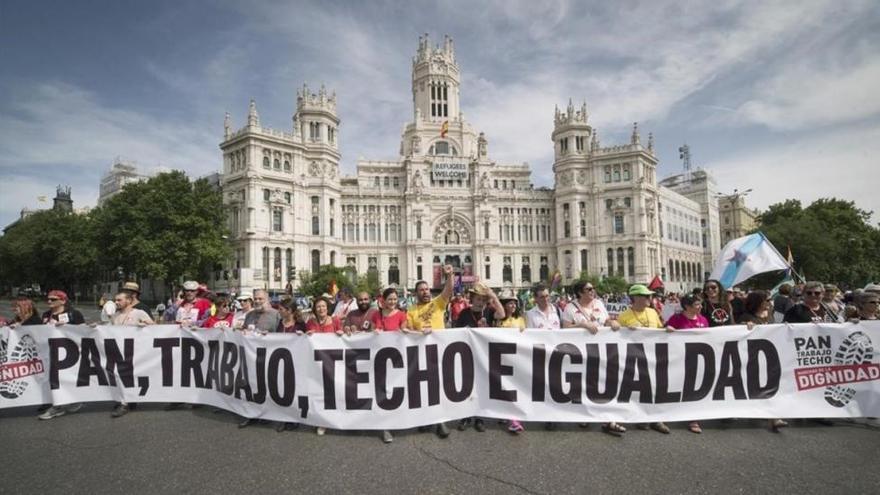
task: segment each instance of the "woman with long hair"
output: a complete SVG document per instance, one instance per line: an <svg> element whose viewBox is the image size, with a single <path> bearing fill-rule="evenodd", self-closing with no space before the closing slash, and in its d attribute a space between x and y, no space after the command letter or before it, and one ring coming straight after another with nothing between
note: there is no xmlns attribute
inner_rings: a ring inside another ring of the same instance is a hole
<svg viewBox="0 0 880 495"><path fill-rule="evenodd" d="M27 297L19 296L12 304L12 309L15 316L12 325L16 326L21 325L39 325L43 323L42 318L37 313L33 301Z"/></svg>
<svg viewBox="0 0 880 495"><path fill-rule="evenodd" d="M708 320L701 313L702 305L702 301L699 297L688 294L681 297L680 302L683 312L672 315L666 323L666 328L669 332L681 330L709 328ZM698 434L702 433L701 427L698 421L691 421L688 425L689 431Z"/></svg>
<svg viewBox="0 0 880 495"><path fill-rule="evenodd" d="M519 307L519 301L514 295L503 295L499 298L504 308L505 314L504 318L498 321L498 326L504 328L513 328L518 329L521 333L525 328L526 324ZM524 431L524 428L519 420L511 418L508 422L508 431L512 434L516 435Z"/></svg>
<svg viewBox="0 0 880 495"><path fill-rule="evenodd" d="M279 333L294 333L301 334L306 331L306 325L302 318L300 310L295 301L291 299L285 299L280 303L278 310L281 317L277 331Z"/></svg>
<svg viewBox="0 0 880 495"><path fill-rule="evenodd" d="M735 324L733 313L733 309L727 298L727 294L723 286L720 281L713 279L709 279L704 283L703 290L703 300L702 313L708 321L710 327L712 327Z"/></svg>
<svg viewBox="0 0 880 495"><path fill-rule="evenodd" d="M381 295L382 302L379 311L374 312L371 319L374 328L378 331L402 331L406 333L408 331L406 313L398 308L399 297L396 289L392 287L384 290Z"/></svg>
<svg viewBox="0 0 880 495"><path fill-rule="evenodd" d="M324 297L317 297L312 304L312 315L306 324L306 335L311 335L314 333L335 333L340 336L344 335L340 318L333 316L329 313L330 303L328 299ZM326 427L317 427L316 430L317 435L322 436L326 433Z"/></svg>
<svg viewBox="0 0 880 495"><path fill-rule="evenodd" d="M757 325L774 324L773 311L773 302L768 291L762 290L754 290L747 295L744 305L744 311L740 318L742 323L745 323L748 329L751 330ZM781 418L767 420L772 432L779 432L780 428L788 426L788 423Z"/></svg>

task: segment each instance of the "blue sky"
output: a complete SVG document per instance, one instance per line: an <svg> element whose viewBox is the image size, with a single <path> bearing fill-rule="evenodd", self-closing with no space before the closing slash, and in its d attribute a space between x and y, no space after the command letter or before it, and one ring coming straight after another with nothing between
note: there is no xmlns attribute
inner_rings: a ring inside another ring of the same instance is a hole
<svg viewBox="0 0 880 495"><path fill-rule="evenodd" d="M830 195L854 201L861 208L880 212L877 172L880 158L880 9L876 1L692 2L445 1L441 2L90 2L5 0L0 9L0 227L14 220L22 207L40 207L38 196L52 196L56 184L70 184L77 206L94 205L100 178L117 155L137 162L143 169L176 168L197 176L219 169L224 112L231 112L235 128L245 121L249 98L255 98L263 125L289 130L298 87L323 83L338 93L343 174L353 174L357 158L396 159L402 125L411 118L410 65L420 34L429 33L436 44L447 34L453 37L462 74L462 107L465 117L488 136L490 156L503 163L530 163L536 185L551 185L553 106L584 100L604 146L627 141L633 121L638 121L644 140L653 131L660 160L660 177L680 171L677 147L689 143L695 164L713 172L723 193L752 188L749 205L760 208L791 197L807 202Z"/></svg>

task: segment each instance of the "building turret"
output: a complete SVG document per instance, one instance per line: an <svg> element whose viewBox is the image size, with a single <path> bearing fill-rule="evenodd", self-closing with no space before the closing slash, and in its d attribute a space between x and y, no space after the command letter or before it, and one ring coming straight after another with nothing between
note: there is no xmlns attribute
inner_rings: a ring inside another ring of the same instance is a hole
<svg viewBox="0 0 880 495"><path fill-rule="evenodd" d="M431 46L429 36L426 34L419 38L419 47L417 53L412 62L412 72L413 114L416 120L423 119L429 122L457 121L460 117L459 103L460 99L460 72L455 60L453 42L450 37L445 36L443 45Z"/></svg>
<svg viewBox="0 0 880 495"><path fill-rule="evenodd" d="M591 153L591 147L592 129L588 122L588 115L585 101L577 111L570 98L566 111L562 112L556 106L554 118L554 130L552 134L552 139L555 145L555 157L559 159L572 154L587 154Z"/></svg>
<svg viewBox="0 0 880 495"><path fill-rule="evenodd" d="M297 91L297 111L293 118L294 124L300 128L294 130L294 135L300 135L306 144L318 144L326 146L333 150L338 150L338 128L340 121L336 113L337 103L336 92L328 93L323 84L317 93L312 93L304 82L302 89Z"/></svg>

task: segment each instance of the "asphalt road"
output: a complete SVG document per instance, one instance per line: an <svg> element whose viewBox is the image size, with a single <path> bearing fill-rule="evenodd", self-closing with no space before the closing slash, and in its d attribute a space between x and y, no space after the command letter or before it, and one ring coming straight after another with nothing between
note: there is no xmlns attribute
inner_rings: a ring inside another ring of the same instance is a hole
<svg viewBox="0 0 880 495"><path fill-rule="evenodd" d="M526 423L526 433L514 437L493 422L486 433L454 431L447 440L413 430L396 433L394 444L383 445L374 432L331 432L319 438L309 426L279 434L268 424L238 430L236 417L206 408L166 412L158 405L146 404L121 419L110 418L111 403L91 403L77 413L47 421L36 420L34 407L0 410L0 493L378 493L629 493L877 493L880 482L880 428L861 422L837 421L832 428L796 421L779 435L767 431L764 421L705 422L703 435L690 434L683 424L675 424L670 435L630 428L622 439L605 435L595 424L587 430L565 424L555 431L545 431L542 424Z"/></svg>

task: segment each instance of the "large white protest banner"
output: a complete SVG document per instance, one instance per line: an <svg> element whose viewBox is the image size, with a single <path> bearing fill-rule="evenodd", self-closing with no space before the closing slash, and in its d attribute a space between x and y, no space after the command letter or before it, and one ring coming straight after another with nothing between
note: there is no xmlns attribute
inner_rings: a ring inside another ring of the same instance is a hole
<svg viewBox="0 0 880 495"><path fill-rule="evenodd" d="M669 333L655 330L601 329L596 336L581 330L454 329L414 336L395 332L347 336L276 334L249 337L233 331L182 329L176 326L125 327L39 326L0 329L0 408L40 404L117 400L132 402L182 402L212 405L249 417L295 422L340 429L398 429L474 416L540 421L587 422L616 420L625 422L678 421L728 417L755 418L796 417L859 417L880 415L880 365L875 357L874 342L880 342L880 322L837 324L767 325L749 331L743 326Z"/></svg>

